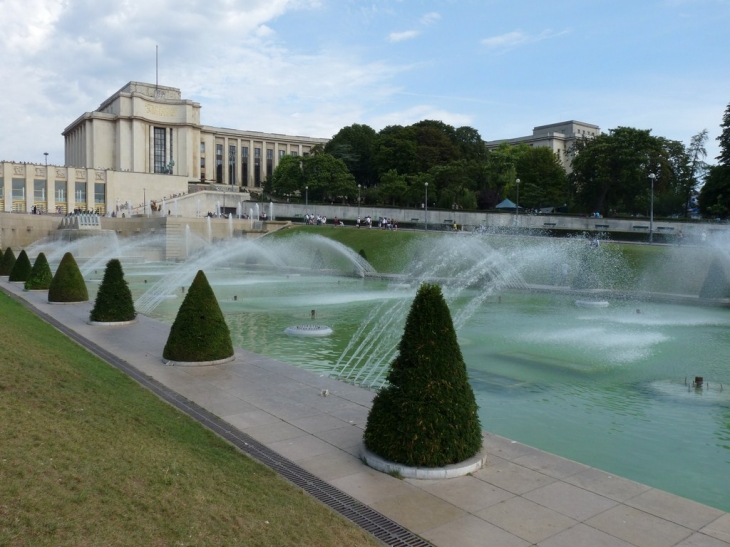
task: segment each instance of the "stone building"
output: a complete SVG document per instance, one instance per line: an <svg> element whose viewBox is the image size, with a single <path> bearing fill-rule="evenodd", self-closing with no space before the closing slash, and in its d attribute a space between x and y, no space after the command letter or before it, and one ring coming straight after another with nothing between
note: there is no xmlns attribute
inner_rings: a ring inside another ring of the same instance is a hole
<svg viewBox="0 0 730 547"><path fill-rule="evenodd" d="M63 131L65 142L64 166L0 162L0 211L27 212L34 207L51 212L65 212L77 209L107 212L130 204L135 210L148 201L157 201L188 192L190 184L213 183L215 187L244 192L259 188L285 155L308 155L314 146L327 144L328 139L286 135L206 126L200 123L201 104L182 98L180 89L139 82L130 82L100 104L96 111L83 113Z"/></svg>
<svg viewBox="0 0 730 547"><path fill-rule="evenodd" d="M489 151L498 148L501 144L506 143L512 145L525 144L536 147L547 147L557 155L568 173L571 171L572 146L576 139L587 138L592 138L600 134L600 129L597 125L572 120L534 127L532 135L528 136L490 141L484 142Z"/></svg>

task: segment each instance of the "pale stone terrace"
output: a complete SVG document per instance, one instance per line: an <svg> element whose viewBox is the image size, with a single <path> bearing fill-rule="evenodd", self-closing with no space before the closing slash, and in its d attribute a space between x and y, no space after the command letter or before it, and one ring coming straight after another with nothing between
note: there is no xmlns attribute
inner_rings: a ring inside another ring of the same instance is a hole
<svg viewBox="0 0 730 547"><path fill-rule="evenodd" d="M46 293L24 293L21 286L2 282L2 288L43 312L234 426L337 488L440 547L501 546L580 547L730 547L730 514L536 449L493 434L484 433L484 450L489 458L486 467L472 475L446 480L402 480L367 468L359 459L362 434L374 393L237 348L234 363L208 367L169 367L160 358L171 326L142 316L135 325L108 327L92 326L87 323L91 304L48 305Z"/></svg>

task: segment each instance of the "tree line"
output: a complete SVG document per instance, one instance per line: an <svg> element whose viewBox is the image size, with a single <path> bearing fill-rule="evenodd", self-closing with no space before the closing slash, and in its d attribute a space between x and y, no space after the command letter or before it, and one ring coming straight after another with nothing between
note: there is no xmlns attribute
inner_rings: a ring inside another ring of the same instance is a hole
<svg viewBox="0 0 730 547"><path fill-rule="evenodd" d="M366 125L354 124L343 128L324 146L314 147L308 156L284 156L264 188L279 198L306 197L312 201L356 204L359 195L362 204L402 207L423 207L427 194L430 207L477 210L490 209L506 198L516 201L519 194L519 206L530 209L552 208L571 213L599 212L604 215L648 215L653 181L655 214L686 216L688 203L706 175L707 182L700 196L702 211L724 217L730 212L730 104L722 124L720 165L710 167L705 162L708 131L703 129L687 144L652 134L651 130L619 127L593 137L578 138L569 152L572 170L567 173L560 158L548 148L505 144L488 151L477 129L466 126L456 128L440 121L424 120L409 126L391 125L378 132Z"/></svg>

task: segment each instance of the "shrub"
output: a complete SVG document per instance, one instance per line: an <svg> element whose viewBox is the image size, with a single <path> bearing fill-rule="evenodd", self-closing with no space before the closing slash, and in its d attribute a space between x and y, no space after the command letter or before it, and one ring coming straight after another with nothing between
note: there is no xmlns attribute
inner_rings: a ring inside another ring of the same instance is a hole
<svg viewBox="0 0 730 547"><path fill-rule="evenodd" d="M25 290L45 290L49 289L53 276L45 254L41 252L38 256L25 283Z"/></svg>
<svg viewBox="0 0 730 547"><path fill-rule="evenodd" d="M90 315L90 320L98 322L121 322L133 320L136 316L132 296L127 282L124 278L122 266L118 259L112 259L107 263L105 272L97 294L94 307Z"/></svg>
<svg viewBox="0 0 730 547"><path fill-rule="evenodd" d="M8 247L0 260L0 275L4 275L9 276L16 261L15 255L11 247Z"/></svg>
<svg viewBox="0 0 730 547"><path fill-rule="evenodd" d="M438 286L425 283L420 287L410 310L399 347L399 354L392 363L387 379L389 384L375 396L364 434L364 442L368 449L391 461L411 466L437 467L460 462L476 454L481 448L482 438L477 406L457 339L448 307Z"/></svg>
<svg viewBox="0 0 730 547"><path fill-rule="evenodd" d="M169 360L185 362L215 361L232 356L234 352L229 330L216 298L202 269L197 274L185 297L173 324L163 352L163 357Z"/></svg>
<svg viewBox="0 0 730 547"><path fill-rule="evenodd" d="M719 259L715 259L711 264L699 294L701 298L727 298L730 294L730 286L724 269Z"/></svg>
<svg viewBox="0 0 730 547"><path fill-rule="evenodd" d="M88 292L85 282L76 262L71 253L67 252L63 257L49 287L48 298L49 302L84 302L89 300Z"/></svg>
<svg viewBox="0 0 730 547"><path fill-rule="evenodd" d="M22 250L15 263L9 275L9 281L14 282L25 282L29 276L32 268L32 266L25 250Z"/></svg>

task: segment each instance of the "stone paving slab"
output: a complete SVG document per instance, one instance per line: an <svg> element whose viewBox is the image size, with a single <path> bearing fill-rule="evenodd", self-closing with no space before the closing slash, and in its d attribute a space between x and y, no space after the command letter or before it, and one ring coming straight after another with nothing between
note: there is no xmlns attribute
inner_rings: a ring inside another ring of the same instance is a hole
<svg viewBox="0 0 730 547"><path fill-rule="evenodd" d="M437 481L398 479L367 468L359 458L362 436L374 393L236 347L235 362L209 367L173 367L164 365L160 356L171 327L141 315L137 324L115 327L88 326L87 322L92 303L69 306L49 306L45 293L25 293L18 287L2 283L2 288L26 301L170 388L187 397L334 486L389 516L439 547L505 546L589 547L730 547L730 514L561 458L497 435L484 433L484 449L488 454L486 467L469 476Z"/></svg>

